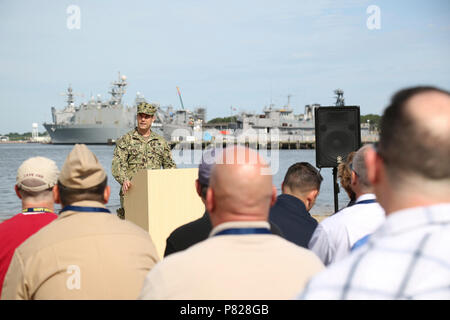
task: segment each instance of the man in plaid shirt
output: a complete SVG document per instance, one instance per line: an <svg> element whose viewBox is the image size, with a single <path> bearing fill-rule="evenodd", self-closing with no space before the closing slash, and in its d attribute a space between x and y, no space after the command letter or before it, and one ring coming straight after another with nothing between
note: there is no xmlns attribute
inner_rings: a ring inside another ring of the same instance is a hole
<svg viewBox="0 0 450 320"><path fill-rule="evenodd" d="M450 101L450 92L433 87L416 87L403 90L394 95L390 104L384 112L381 123L381 131L379 145L367 151L365 159L368 177L374 186L377 199L386 212L387 220L376 232L371 235L367 243L361 246L345 259L332 265L326 270L313 277L298 298L303 299L450 299Z"/></svg>

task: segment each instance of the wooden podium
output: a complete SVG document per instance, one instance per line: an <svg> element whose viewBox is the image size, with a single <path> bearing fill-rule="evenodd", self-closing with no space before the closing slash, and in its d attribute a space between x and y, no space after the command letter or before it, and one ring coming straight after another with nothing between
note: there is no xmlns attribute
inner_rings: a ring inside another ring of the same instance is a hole
<svg viewBox="0 0 450 320"><path fill-rule="evenodd" d="M182 225L198 218L202 216L204 212L204 205L197 193L195 187L195 181L198 176L198 168L185 168L181 169L140 170L131 181L132 186L126 194L124 198L125 219L134 223L148 231L155 245L161 260L163 257L167 238L173 230Z"/></svg>

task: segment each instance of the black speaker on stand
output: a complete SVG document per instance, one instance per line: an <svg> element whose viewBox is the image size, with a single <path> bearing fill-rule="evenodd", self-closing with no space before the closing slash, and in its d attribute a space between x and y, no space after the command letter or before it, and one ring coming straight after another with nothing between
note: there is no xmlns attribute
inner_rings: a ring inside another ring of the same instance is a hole
<svg viewBox="0 0 450 320"><path fill-rule="evenodd" d="M337 167L340 162L344 161L347 156L350 152L358 150L361 146L360 111L360 106L345 106L333 107L319 107L315 109L315 139L316 161L316 167L320 168L329 167L333 168L334 200L335 208L335 212L338 212L338 197L339 187L337 181Z"/></svg>

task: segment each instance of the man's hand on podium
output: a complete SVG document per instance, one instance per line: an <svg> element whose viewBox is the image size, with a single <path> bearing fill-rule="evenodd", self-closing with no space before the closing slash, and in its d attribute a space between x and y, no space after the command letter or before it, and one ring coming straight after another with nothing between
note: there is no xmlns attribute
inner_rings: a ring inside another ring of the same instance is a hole
<svg viewBox="0 0 450 320"><path fill-rule="evenodd" d="M125 180L122 186L122 190L123 194L125 194L131 186L131 182L129 180Z"/></svg>

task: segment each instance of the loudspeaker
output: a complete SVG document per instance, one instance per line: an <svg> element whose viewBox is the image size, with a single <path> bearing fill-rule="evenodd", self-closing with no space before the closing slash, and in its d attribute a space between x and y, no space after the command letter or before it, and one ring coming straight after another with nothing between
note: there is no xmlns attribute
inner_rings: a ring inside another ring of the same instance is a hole
<svg viewBox="0 0 450 320"><path fill-rule="evenodd" d="M345 106L341 107L319 107L315 109L315 138L316 160L316 167L320 168L325 167L338 167L338 158L343 161L350 152L358 150L361 145L360 114L360 110L359 106Z"/></svg>

